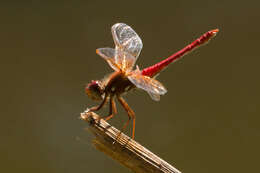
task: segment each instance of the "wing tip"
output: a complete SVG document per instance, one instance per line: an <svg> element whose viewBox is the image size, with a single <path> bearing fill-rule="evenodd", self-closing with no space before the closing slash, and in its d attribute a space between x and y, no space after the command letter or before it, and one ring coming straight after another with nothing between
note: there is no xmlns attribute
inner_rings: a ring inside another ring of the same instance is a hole
<svg viewBox="0 0 260 173"><path fill-rule="evenodd" d="M127 26L127 24L123 23L117 23L113 25L112 24L111 31L112 29L112 33L117 27L121 25L122 26Z"/></svg>
<svg viewBox="0 0 260 173"><path fill-rule="evenodd" d="M99 56L100 50L99 49L101 48L97 48L96 50L96 54L98 54Z"/></svg>

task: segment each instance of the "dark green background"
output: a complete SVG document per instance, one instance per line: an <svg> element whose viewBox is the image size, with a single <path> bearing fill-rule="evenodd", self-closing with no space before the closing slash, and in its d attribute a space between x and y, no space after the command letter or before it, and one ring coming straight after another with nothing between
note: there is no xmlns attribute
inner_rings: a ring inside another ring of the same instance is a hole
<svg viewBox="0 0 260 173"><path fill-rule="evenodd" d="M91 135L83 129L88 125L79 119L79 115L85 108L97 104L86 97L84 93L84 85L93 79L99 79L112 71L105 61L95 54L95 48L113 46L110 27L117 22L123 22L133 27L142 39L145 46L136 64L143 68L152 65L182 48L208 30L217 28L221 31L209 44L198 49L165 70L157 79L167 87L168 93L162 97L160 102L155 102L143 91L130 92L126 97L130 106L135 110L137 118L136 129L136 140L185 173L259 172L260 121L259 114L259 68L260 58L259 54L260 24L259 1L226 1L222 0L208 1L183 1L179 0L159 1L89 1L25 1L1 2L0 7L1 109L0 172L53 173L94 172L131 172L95 149L90 144ZM110 123L120 128L128 116L119 105L119 114ZM104 109L100 114L107 114L108 109Z"/></svg>

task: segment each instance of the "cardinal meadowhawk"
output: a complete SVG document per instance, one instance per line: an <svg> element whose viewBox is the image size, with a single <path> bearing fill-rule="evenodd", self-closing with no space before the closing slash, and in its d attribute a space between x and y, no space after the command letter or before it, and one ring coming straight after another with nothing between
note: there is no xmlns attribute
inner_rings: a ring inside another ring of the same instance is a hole
<svg viewBox="0 0 260 173"><path fill-rule="evenodd" d="M215 29L207 32L193 42L174 54L158 63L142 70L139 69L137 65L135 69L134 68L135 63L143 47L142 41L135 31L129 26L123 23L118 23L112 26L112 34L115 45L115 48L100 48L96 50L96 53L102 57L110 66L115 71L101 80L93 80L86 86L85 91L88 96L92 99L101 101L100 105L89 108L88 111L99 111L109 100L109 115L103 118L107 120L111 119L117 112L115 101L114 99L117 98L119 102L127 112L128 118L127 122L124 124L123 129L125 129L131 119L133 120L132 139L134 139L135 133L135 114L134 112L123 98L122 95L135 88L138 88L146 91L150 95L153 100L158 101L160 100L160 96L165 94L167 90L160 82L155 79L156 76L171 63L179 59L196 48L207 43L212 38L216 35L219 30Z"/></svg>

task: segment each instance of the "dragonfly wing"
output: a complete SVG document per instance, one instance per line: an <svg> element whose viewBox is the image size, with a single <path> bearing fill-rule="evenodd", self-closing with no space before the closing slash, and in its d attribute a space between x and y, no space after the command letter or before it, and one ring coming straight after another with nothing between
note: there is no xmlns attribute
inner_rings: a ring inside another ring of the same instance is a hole
<svg viewBox="0 0 260 173"><path fill-rule="evenodd" d="M158 94L156 94L149 92L148 93L153 100L156 101L160 101L160 95Z"/></svg>
<svg viewBox="0 0 260 173"><path fill-rule="evenodd" d="M118 23L114 25L113 24L111 31L112 29L112 34L116 48L117 49L121 50L122 52L126 52L130 54L134 57L135 57L135 61L137 59L140 53L143 46L142 42L140 38L134 30L129 26L123 23ZM123 60L117 59L116 58L116 63L117 61L121 61ZM119 57L117 58L121 58L123 57Z"/></svg>
<svg viewBox="0 0 260 173"><path fill-rule="evenodd" d="M147 76L145 76L138 72L135 71L128 75L128 79L138 88L142 89L148 92L154 100L158 100L158 96L155 95L164 95L167 91L165 87L158 81L155 79L151 78Z"/></svg>
<svg viewBox="0 0 260 173"><path fill-rule="evenodd" d="M119 71L120 69L120 68L116 62L115 63L115 58L114 58L116 55L116 50L112 48L98 48L97 50L96 48L96 53L101 56L101 57L107 61L111 68L112 68L116 71Z"/></svg>
<svg viewBox="0 0 260 173"><path fill-rule="evenodd" d="M136 59L133 55L127 52L124 52L119 49L116 49L115 57L115 61L118 65L122 71L128 72L131 71L135 63Z"/></svg>

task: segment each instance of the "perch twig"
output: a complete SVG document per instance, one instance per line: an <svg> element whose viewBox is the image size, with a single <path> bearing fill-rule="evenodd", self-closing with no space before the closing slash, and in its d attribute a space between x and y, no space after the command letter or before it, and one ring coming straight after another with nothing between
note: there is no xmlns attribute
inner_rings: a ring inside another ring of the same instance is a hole
<svg viewBox="0 0 260 173"><path fill-rule="evenodd" d="M100 119L98 115L92 112L85 112L80 114L82 119L89 123L89 130L94 134L96 138L92 141L95 147L123 165L129 168L136 173L181 173L181 172L169 164L135 141L126 135L122 133L121 134L119 130L112 126L102 119Z"/></svg>

